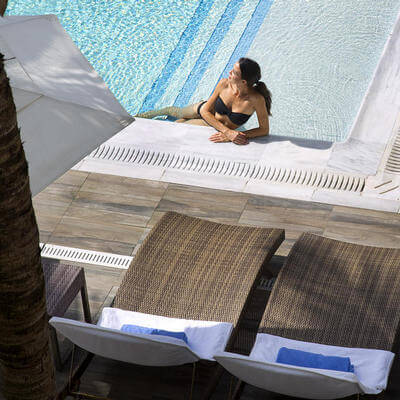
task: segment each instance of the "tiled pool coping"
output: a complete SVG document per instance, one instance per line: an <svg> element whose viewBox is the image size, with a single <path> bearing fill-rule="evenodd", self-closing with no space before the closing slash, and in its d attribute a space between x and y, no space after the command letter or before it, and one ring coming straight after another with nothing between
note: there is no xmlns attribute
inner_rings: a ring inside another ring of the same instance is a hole
<svg viewBox="0 0 400 400"><path fill-rule="evenodd" d="M380 194L381 190L373 190L378 184L379 176L362 174L356 171L345 171L328 167L334 147L327 143L279 137L255 140L246 147L240 147L229 143L216 145L208 141L208 136L213 132L212 128L195 127L168 122L137 119L132 125L126 128L77 165L75 169L87 171L190 185L272 196L365 208L394 212L399 212L400 204L397 191ZM371 179L375 179L377 185L372 185Z"/></svg>

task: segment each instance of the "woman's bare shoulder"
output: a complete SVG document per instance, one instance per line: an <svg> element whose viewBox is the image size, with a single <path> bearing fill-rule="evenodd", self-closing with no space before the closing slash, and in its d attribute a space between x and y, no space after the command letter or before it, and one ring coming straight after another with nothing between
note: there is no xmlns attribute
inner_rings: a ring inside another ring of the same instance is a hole
<svg viewBox="0 0 400 400"><path fill-rule="evenodd" d="M214 102L218 96L223 92L225 91L228 86L228 79L221 79L218 83L213 92L210 98L210 99L214 99Z"/></svg>
<svg viewBox="0 0 400 400"><path fill-rule="evenodd" d="M259 104L265 104L265 99L263 95L258 92L254 90L254 92L252 92L249 98L250 102L254 105Z"/></svg>
<svg viewBox="0 0 400 400"><path fill-rule="evenodd" d="M224 78L220 80L217 86L218 86L222 89L223 89L227 88L229 84L228 83L228 79L226 78Z"/></svg>

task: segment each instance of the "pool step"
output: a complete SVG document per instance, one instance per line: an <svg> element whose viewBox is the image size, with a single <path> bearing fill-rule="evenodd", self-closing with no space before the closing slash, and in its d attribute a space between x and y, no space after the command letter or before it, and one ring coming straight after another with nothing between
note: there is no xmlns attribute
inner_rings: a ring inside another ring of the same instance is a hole
<svg viewBox="0 0 400 400"><path fill-rule="evenodd" d="M385 171L389 173L400 174L400 127L399 127L389 157L386 164Z"/></svg>
<svg viewBox="0 0 400 400"><path fill-rule="evenodd" d="M195 89L189 103L195 102L201 99L207 99L214 89L220 79L227 76L235 61L241 57L246 56L251 45L261 25L268 13L273 0L248 0L243 2L242 7L238 10L237 15L230 28L216 50L214 56L209 60L209 64L203 75L201 80ZM229 6L225 12L229 12Z"/></svg>
<svg viewBox="0 0 400 400"><path fill-rule="evenodd" d="M202 0L192 19L178 43L176 48L172 51L169 59L158 79L154 82L141 107L141 111L161 108L168 105L183 106L209 97L221 76L225 76L231 67L232 62L231 58L245 56L261 24L274 0L220 0L216 1ZM191 35L191 42L187 47L185 38ZM201 13L201 24L196 17L196 13ZM204 15L207 11L208 15Z"/></svg>

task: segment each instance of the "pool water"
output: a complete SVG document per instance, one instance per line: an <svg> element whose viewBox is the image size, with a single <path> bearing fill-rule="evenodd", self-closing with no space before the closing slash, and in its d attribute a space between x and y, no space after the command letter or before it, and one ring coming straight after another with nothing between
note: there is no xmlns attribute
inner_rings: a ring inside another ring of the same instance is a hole
<svg viewBox="0 0 400 400"><path fill-rule="evenodd" d="M71 2L56 0L9 0L7 14L14 15L56 14L66 30L127 111L134 115L138 112L174 104L180 106L207 98L220 78L226 75L235 60L247 55L258 61L262 67L263 78L273 95L271 134L311 138L332 141L340 141L346 138L381 55L400 8L400 0L382 0L375 2L368 0L335 1L319 0L157 0L75 0ZM257 121L254 115L247 124L246 129L257 125Z"/></svg>
<svg viewBox="0 0 400 400"><path fill-rule="evenodd" d="M61 23L73 40L106 83L127 111L133 114L137 112L152 84L160 72L160 67L166 63L170 54L176 45L183 31L188 24L197 6L198 0L167 0L168 6L161 6L160 2L147 0L116 1L104 0L80 0L68 1L64 0L22 1L8 1L7 14L29 15L56 14Z"/></svg>

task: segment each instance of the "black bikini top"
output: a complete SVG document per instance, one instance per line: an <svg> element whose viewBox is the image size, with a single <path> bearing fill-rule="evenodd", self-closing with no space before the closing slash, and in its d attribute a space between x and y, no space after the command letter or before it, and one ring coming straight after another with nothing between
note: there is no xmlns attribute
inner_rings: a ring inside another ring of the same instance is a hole
<svg viewBox="0 0 400 400"><path fill-rule="evenodd" d="M238 126L242 125L247 122L251 115L246 114L242 113L232 112L225 104L222 99L218 96L214 106L215 112L216 112L222 115L227 115L231 122Z"/></svg>

